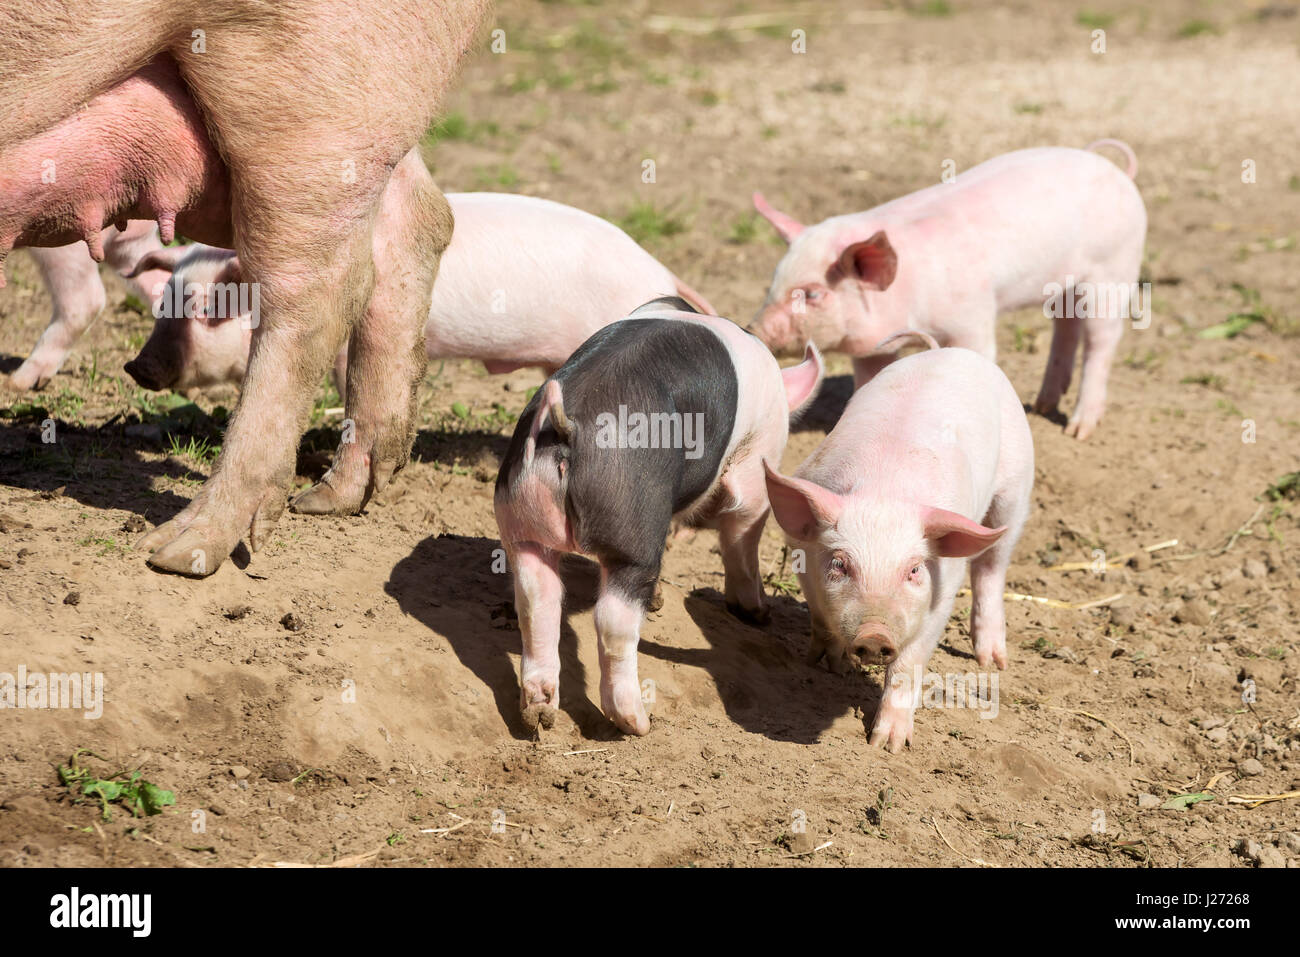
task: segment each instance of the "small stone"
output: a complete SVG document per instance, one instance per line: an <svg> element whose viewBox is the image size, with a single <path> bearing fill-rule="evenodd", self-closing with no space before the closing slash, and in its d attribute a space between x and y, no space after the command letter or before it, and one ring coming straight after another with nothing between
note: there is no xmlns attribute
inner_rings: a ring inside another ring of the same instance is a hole
<svg viewBox="0 0 1300 957"><path fill-rule="evenodd" d="M224 613L224 617L232 621L236 621L241 620L253 611L252 607L248 605L237 605L227 609Z"/></svg>
<svg viewBox="0 0 1300 957"><path fill-rule="evenodd" d="M1266 770L1263 765L1258 759L1250 758L1238 763L1237 770L1244 776L1253 776L1261 774Z"/></svg>
<svg viewBox="0 0 1300 957"><path fill-rule="evenodd" d="M288 782L294 779L297 774L297 770L294 764L285 761L272 764L265 773L266 778L271 781L281 783Z"/></svg>
<svg viewBox="0 0 1300 957"><path fill-rule="evenodd" d="M1200 718L1197 722L1198 727L1203 731L1207 731L1224 726L1225 721L1222 717L1216 716Z"/></svg>
<svg viewBox="0 0 1300 957"><path fill-rule="evenodd" d="M1130 566L1137 571L1143 571L1147 570L1152 566L1153 562L1150 554L1144 550L1139 550L1129 561Z"/></svg>
<svg viewBox="0 0 1300 957"><path fill-rule="evenodd" d="M1228 738L1228 729L1220 727L1207 732L1205 736L1207 740L1214 744L1223 744L1227 742Z"/></svg>
<svg viewBox="0 0 1300 957"><path fill-rule="evenodd" d="M1209 605L1201 598L1192 598L1184 601L1174 615L1174 620L1179 623L1203 627L1210 624L1213 616L1213 612Z"/></svg>
<svg viewBox="0 0 1300 957"><path fill-rule="evenodd" d="M299 616L292 612L284 614L279 623L287 630L294 633L301 632L306 626L305 622Z"/></svg>
<svg viewBox="0 0 1300 957"><path fill-rule="evenodd" d="M75 606L79 605L81 598L79 591L71 591L63 598L63 604L76 607Z"/></svg>
<svg viewBox="0 0 1300 957"><path fill-rule="evenodd" d="M1110 616L1111 624L1118 628L1130 629L1136 624L1136 614L1132 605L1110 606Z"/></svg>
<svg viewBox="0 0 1300 957"><path fill-rule="evenodd" d="M1260 868L1281 869L1287 866L1284 855L1277 848L1269 846L1262 848L1257 859L1257 863Z"/></svg>
<svg viewBox="0 0 1300 957"><path fill-rule="evenodd" d="M1279 839L1278 844L1279 848L1293 855L1300 855L1300 833L1296 832L1283 833Z"/></svg>
<svg viewBox="0 0 1300 957"><path fill-rule="evenodd" d="M1159 797L1155 795L1147 793L1143 793L1138 795L1138 807L1141 809L1150 809L1159 808L1163 803Z"/></svg>
<svg viewBox="0 0 1300 957"><path fill-rule="evenodd" d="M1238 840L1233 846L1233 850L1240 856L1250 861L1257 862L1263 849L1262 845L1258 842L1252 839L1243 838Z"/></svg>
<svg viewBox="0 0 1300 957"><path fill-rule="evenodd" d="M216 816L224 816L226 813L224 806L214 802L209 805L209 811Z"/></svg>
<svg viewBox="0 0 1300 957"><path fill-rule="evenodd" d="M251 775L251 770L244 766L233 766L229 769L229 773L237 780L243 780L247 778Z"/></svg>
<svg viewBox="0 0 1300 957"><path fill-rule="evenodd" d="M1251 579L1260 579L1265 578L1268 574L1268 566L1262 561L1256 558L1245 560L1242 571L1246 578Z"/></svg>
<svg viewBox="0 0 1300 957"><path fill-rule="evenodd" d="M144 531L148 525L141 515L130 515L123 523L120 529L121 531L131 533L136 533Z"/></svg>

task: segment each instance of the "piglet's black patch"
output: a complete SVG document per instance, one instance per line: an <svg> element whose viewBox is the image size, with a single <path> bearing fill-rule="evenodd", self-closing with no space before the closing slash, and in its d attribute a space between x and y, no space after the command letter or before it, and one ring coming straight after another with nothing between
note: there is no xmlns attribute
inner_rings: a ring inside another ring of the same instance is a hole
<svg viewBox="0 0 1300 957"><path fill-rule="evenodd" d="M628 318L605 327L588 339L552 377L560 384L564 411L574 428L566 443L548 423L539 433L534 455L567 461L566 510L580 548L610 568L622 591L647 601L658 572L664 543L673 515L693 504L712 487L735 426L739 389L736 367L723 340L705 325L681 320ZM531 399L518 422L498 478L499 495L522 463L524 448L545 389ZM665 297L675 310L680 299ZM636 423L648 423L639 434Z"/></svg>

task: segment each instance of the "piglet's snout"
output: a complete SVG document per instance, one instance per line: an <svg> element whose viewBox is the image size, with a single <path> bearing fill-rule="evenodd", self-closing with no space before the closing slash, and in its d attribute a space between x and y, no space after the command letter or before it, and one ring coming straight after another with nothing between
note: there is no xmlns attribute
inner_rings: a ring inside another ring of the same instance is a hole
<svg viewBox="0 0 1300 957"><path fill-rule="evenodd" d="M150 390L160 390L164 388L162 377L154 366L143 358L138 357L125 364L124 370L141 386Z"/></svg>
<svg viewBox="0 0 1300 957"><path fill-rule="evenodd" d="M864 662L879 659L888 663L897 654L897 645L890 631L882 625L869 623L860 628L851 646L852 653Z"/></svg>

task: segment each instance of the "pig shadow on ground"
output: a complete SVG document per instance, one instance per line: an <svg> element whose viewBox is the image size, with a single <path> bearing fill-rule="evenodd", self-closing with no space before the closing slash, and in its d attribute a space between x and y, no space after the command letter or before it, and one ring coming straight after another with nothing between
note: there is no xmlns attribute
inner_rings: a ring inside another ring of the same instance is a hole
<svg viewBox="0 0 1300 957"><path fill-rule="evenodd" d="M202 482L207 474L173 456L158 460L142 458L140 451L161 451L157 443L124 435L123 426L90 429L58 421L54 422L53 442L42 441L43 418L0 419L0 483L30 490L46 496L62 495L96 509L129 510L152 524L168 520L188 504L188 495L154 489L154 480L163 477ZM143 527L122 530L143 535Z"/></svg>
<svg viewBox="0 0 1300 957"><path fill-rule="evenodd" d="M643 654L705 670L712 676L727 717L747 731L762 734L770 739L803 744L814 743L837 718L860 707L868 718L873 717L881 691L856 669L843 676L831 673L822 665L807 665L804 660L809 640L807 612L803 604L787 596L769 597L771 623L760 628L743 624L726 611L722 594L712 588L699 588L684 597L683 606L712 647L705 649L683 649L655 640L653 627L644 629L639 649Z"/></svg>
<svg viewBox="0 0 1300 957"><path fill-rule="evenodd" d="M854 391L852 375L841 375L825 378L814 401L798 418L791 426L791 432L806 432L813 431L830 432L837 422Z"/></svg>
<svg viewBox="0 0 1300 957"><path fill-rule="evenodd" d="M447 534L427 538L395 566L384 589L404 611L447 640L458 659L490 689L503 722L516 739L531 739L520 717L520 687L516 661L510 657L520 655L522 641L513 607L513 584L510 574L492 571L500 543L493 539ZM567 557L560 567L566 593L560 640L560 709L573 720L584 736L606 740L619 734L586 694L585 669L578 656L578 637L568 622L568 615L588 611L594 603L598 574L595 563Z"/></svg>
<svg viewBox="0 0 1300 957"><path fill-rule="evenodd" d="M1023 410L1028 418L1038 417L1043 418L1056 425L1063 428L1067 425L1069 420L1067 415L1058 408L1050 413L1046 414L1035 411L1031 403L1024 403L1022 406Z"/></svg>
<svg viewBox="0 0 1300 957"><path fill-rule="evenodd" d="M489 473L494 480L511 439L511 433L501 433L478 430L463 432L456 432L422 429L417 435L412 452L412 459L419 462L466 466L476 472Z"/></svg>

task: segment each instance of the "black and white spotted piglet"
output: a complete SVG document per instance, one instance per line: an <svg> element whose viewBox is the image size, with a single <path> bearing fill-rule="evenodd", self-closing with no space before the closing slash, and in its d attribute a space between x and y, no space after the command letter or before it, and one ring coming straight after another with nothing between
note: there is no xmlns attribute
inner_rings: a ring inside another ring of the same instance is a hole
<svg viewBox="0 0 1300 957"><path fill-rule="evenodd" d="M683 300L672 297L653 301L591 336L534 396L521 415L495 485L495 514L514 577L516 604L522 636L521 705L525 725L551 727L558 703L562 587L558 563L565 552L592 556L602 569L594 619L598 636L602 710L623 732L643 734L650 730L637 675L639 629L658 580L665 540L673 523L719 531L727 608L743 620L763 621L766 614L757 557L758 543L769 511L763 461L779 462L786 444L790 413L809 402L823 374L821 356L810 345L803 363L782 371L763 343L728 320L695 314Z"/></svg>

